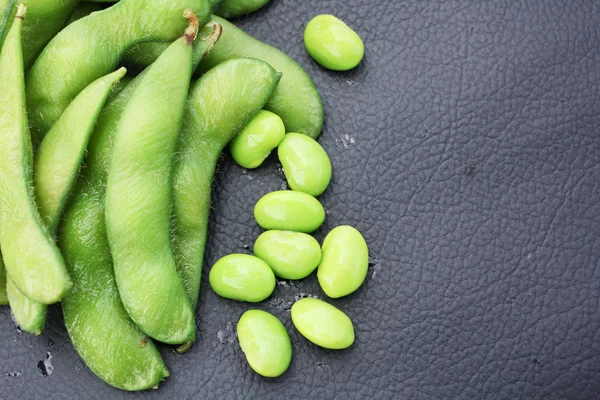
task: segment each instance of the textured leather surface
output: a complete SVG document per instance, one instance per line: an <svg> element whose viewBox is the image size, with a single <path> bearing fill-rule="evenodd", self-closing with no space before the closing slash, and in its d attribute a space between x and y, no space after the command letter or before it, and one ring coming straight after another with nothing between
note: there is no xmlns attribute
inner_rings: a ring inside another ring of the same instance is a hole
<svg viewBox="0 0 600 400"><path fill-rule="evenodd" d="M204 283L199 308L199 342L183 357L164 347L163 353L173 375L155 392L129 394L109 388L88 371L69 343L58 307L51 307L48 326L40 338L17 332L6 308L0 308L0 399L128 398L285 399L401 399L457 398L592 399L600 392L600 73L600 4L596 1L468 1L276 0L264 10L238 22L249 32L289 53L307 69L322 93L326 109L326 125L320 141L333 159L334 181L322 198L328 217L317 238L339 224L352 224L364 233L373 255L367 282L355 295L331 302L346 311L355 323L357 342L348 350L335 352L318 349L299 336L290 323L289 308L295 298L309 294L324 297L314 276L298 283L281 282L272 298L258 306L279 316L290 331L294 353L291 369L281 378L268 381L251 372L233 334L236 320L249 306L217 298ZM205 267L227 253L248 251L260 232L252 217L253 204L262 195L285 185L274 156L258 171L244 172L225 155L218 173ZM303 25L316 13L334 13L354 27L366 42L367 57L356 71L335 74L320 68L307 56L302 43ZM43 377L37 363L51 354L52 374Z"/></svg>

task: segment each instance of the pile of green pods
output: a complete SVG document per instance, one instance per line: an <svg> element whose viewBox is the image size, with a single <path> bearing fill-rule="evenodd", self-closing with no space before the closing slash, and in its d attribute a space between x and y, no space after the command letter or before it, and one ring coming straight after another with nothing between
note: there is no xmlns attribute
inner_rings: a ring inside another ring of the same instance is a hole
<svg viewBox="0 0 600 400"><path fill-rule="evenodd" d="M179 354L188 351L196 339L196 318L211 199L211 188L218 159L228 144L233 158L245 168L256 168L276 149L291 190L266 194L255 207L256 221L267 230L256 242L254 255L231 255L220 260L210 271L210 284L223 298L256 303L269 297L278 279L303 279L318 268L318 280L326 295L335 298L355 292L367 276L368 245L355 228L339 227L331 231L322 245L309 235L323 223L326 213L316 197L323 193L331 181L332 167L329 158L316 139L322 131L324 114L321 98L308 74L285 53L248 35L225 18L239 17L262 8L269 0L94 0L0 0L0 305L9 305L15 321L23 330L38 335L45 329L47 305L61 302L65 325L74 347L88 367L103 381L122 390L135 391L156 388L170 373L155 343L171 344ZM273 377L283 374L291 361L292 344L281 321L262 310L249 310L238 323L239 342L251 367L261 375ZM299 332L317 345L333 349L347 348L355 339L351 320L341 311L318 299L304 299L292 306L291 317ZM328 64L322 53L317 61Z"/></svg>

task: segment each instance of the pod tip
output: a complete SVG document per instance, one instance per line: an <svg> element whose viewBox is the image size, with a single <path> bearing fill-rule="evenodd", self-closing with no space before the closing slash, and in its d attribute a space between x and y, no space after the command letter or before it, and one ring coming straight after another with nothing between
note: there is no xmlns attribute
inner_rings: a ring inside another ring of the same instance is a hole
<svg viewBox="0 0 600 400"><path fill-rule="evenodd" d="M25 4L21 3L18 5L17 12L15 18L24 19L26 13L27 7Z"/></svg>

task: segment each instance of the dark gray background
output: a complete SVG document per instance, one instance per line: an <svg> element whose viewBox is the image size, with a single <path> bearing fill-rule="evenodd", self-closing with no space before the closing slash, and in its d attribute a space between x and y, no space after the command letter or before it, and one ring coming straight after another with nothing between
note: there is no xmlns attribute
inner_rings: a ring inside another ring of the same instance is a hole
<svg viewBox="0 0 600 400"><path fill-rule="evenodd" d="M284 50L303 65L316 82L325 102L326 124L320 141L333 160L334 180L321 199L327 210L327 221L317 234L319 239L338 224L352 224L364 233L373 256L367 283L355 294L332 303L346 311L356 325L356 342L350 350L336 352L319 349L300 337L290 324L289 309L295 298L309 293L324 298L314 276L299 283L281 282L272 298L259 306L281 317L291 334L294 356L290 370L280 378L268 381L251 372L233 334L236 320L249 306L217 298L204 283L198 312L199 342L183 357L166 348L162 350L172 375L157 391L131 395L108 387L88 371L70 344L57 306L51 307L48 325L40 338L17 332L6 307L0 309L0 399L129 398L169 398L244 399L265 398L308 399L475 398L578 399L597 398L600 391L600 95L600 4L596 1L376 1L276 0L264 10L238 23L250 33ZM257 171L247 172L225 157L218 172L205 270L224 254L248 251L260 232L252 217L253 204L262 195L285 185L274 156ZM366 58L359 68L346 74L321 70L307 55L302 44L303 27L313 15L333 12L354 27L366 42ZM52 374L43 377L37 363L51 354Z"/></svg>

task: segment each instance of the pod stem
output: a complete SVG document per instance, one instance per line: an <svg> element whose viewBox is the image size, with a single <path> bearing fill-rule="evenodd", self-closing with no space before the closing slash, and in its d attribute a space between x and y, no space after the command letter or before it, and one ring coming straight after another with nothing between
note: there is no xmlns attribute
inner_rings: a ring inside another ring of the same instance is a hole
<svg viewBox="0 0 600 400"><path fill-rule="evenodd" d="M25 4L21 3L18 6L16 16L15 14L15 18L17 18L23 20L25 16L27 8L27 7Z"/></svg>
<svg viewBox="0 0 600 400"><path fill-rule="evenodd" d="M203 40L207 40L211 43L204 54L204 57L208 56L208 55L218 41L222 33L222 25L218 23L214 22L210 23L206 26L211 25L213 29L212 31L207 37L203 38Z"/></svg>
<svg viewBox="0 0 600 400"><path fill-rule="evenodd" d="M189 21L189 25L186 29L184 33L184 37L186 38L186 42L189 46L191 44L195 41L199 28L199 21L197 17L194 12L190 9L185 9L183 15Z"/></svg>

